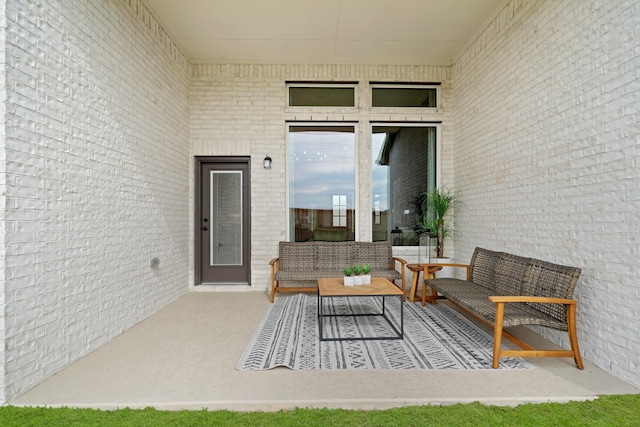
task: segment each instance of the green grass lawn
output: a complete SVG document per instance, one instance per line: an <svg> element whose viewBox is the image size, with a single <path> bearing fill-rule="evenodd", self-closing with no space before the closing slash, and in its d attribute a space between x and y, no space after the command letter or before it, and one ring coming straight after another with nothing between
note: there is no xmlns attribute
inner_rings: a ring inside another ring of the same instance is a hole
<svg viewBox="0 0 640 427"><path fill-rule="evenodd" d="M399 408L380 411L362 411L319 409L298 409L289 411L269 412L193 411L159 411L154 409L134 410L129 409L106 411L89 409L0 407L0 426L214 426L412 426L564 426L640 426L640 395L627 395L604 396L596 400L583 402L527 404L514 407L488 406L477 403L446 406L426 406Z"/></svg>

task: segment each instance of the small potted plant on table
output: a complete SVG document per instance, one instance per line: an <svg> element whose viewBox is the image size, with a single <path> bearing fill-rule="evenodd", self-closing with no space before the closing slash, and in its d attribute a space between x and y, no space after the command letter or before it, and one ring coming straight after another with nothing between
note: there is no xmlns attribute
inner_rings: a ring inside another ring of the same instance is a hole
<svg viewBox="0 0 640 427"><path fill-rule="evenodd" d="M343 279L344 283L344 286L353 286L354 284L354 277L352 276L353 272L351 268L352 267L345 267L343 270L344 275Z"/></svg>
<svg viewBox="0 0 640 427"><path fill-rule="evenodd" d="M354 285L361 285L362 283L362 279L361 274L362 270L361 266L357 265L353 267L354 279Z"/></svg>
<svg viewBox="0 0 640 427"><path fill-rule="evenodd" d="M371 283L371 274L370 276L371 269L369 264L364 264L362 268L363 275L362 276L362 284L365 285L370 285Z"/></svg>

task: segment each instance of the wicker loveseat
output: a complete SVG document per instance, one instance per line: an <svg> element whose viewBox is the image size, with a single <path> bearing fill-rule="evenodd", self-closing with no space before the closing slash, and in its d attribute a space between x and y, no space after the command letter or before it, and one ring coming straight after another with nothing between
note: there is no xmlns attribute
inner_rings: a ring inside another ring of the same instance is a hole
<svg viewBox="0 0 640 427"><path fill-rule="evenodd" d="M579 268L568 267L539 260L480 248L476 248L469 265L463 264L439 264L466 268L466 280L451 278L438 278L425 280L425 289L432 289L431 300L435 303L438 293L494 328L493 369L498 367L500 357L573 357L578 369L583 369L576 332L576 300L572 299L573 292L581 272ZM537 350L514 337L503 329L521 325L534 325L547 327L568 332L571 350ZM503 335L524 349L522 350L501 350L501 341ZM427 293L423 292L423 306Z"/></svg>
<svg viewBox="0 0 640 427"><path fill-rule="evenodd" d="M401 289L405 292L405 269L406 261L400 258L392 256L392 247L390 242L339 242L312 241L308 242L279 242L279 256L270 261L271 269L271 302L273 302L277 292L317 292L317 282L314 287L292 286L282 286L281 282L315 281L319 278L343 277L343 267L368 264L371 268L371 275L386 278L391 281L401 280ZM396 264L400 264L400 271L396 270Z"/></svg>

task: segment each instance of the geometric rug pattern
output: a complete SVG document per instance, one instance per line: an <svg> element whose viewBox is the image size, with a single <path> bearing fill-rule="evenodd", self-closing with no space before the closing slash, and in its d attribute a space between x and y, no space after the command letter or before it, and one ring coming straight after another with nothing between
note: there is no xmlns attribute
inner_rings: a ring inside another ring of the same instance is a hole
<svg viewBox="0 0 640 427"><path fill-rule="evenodd" d="M291 296L278 298L271 304L247 346L237 365L237 370L265 370L282 367L298 370L348 369L491 369L492 337L458 312L443 304L421 306L415 303L404 302L404 340L338 341L319 341L317 310L317 297L305 294L296 294ZM325 337L383 336L391 336L395 333L381 316L347 316L324 318L323 333ZM347 314L380 313L382 309L382 297L325 298L323 305L324 314ZM386 298L385 312L394 325L398 325L400 314L399 298ZM519 358L501 358L499 369L533 369L532 365Z"/></svg>

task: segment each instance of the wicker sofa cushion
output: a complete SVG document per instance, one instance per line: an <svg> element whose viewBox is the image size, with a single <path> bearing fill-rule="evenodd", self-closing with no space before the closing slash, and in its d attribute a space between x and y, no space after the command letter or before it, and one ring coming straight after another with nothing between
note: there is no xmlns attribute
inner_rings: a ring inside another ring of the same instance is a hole
<svg viewBox="0 0 640 427"><path fill-rule="evenodd" d="M276 272L275 277L276 280L293 281L313 281L319 278L327 278L342 277L343 275L342 270L330 269L324 269L322 270L280 270Z"/></svg>
<svg viewBox="0 0 640 427"><path fill-rule="evenodd" d="M442 293L451 301L471 312L480 318L489 323L493 324L495 320L496 304L492 302L487 298L493 293L484 287L476 286L463 280L450 278L428 280L428 285L434 289ZM567 326L566 321L561 321L536 309L525 304L506 304L504 313L503 326L508 327L523 325L531 325L544 326L559 330L567 331Z"/></svg>
<svg viewBox="0 0 640 427"><path fill-rule="evenodd" d="M392 269L388 269L386 270L372 270L370 273L372 277L382 277L387 279L391 281L398 280L400 280L402 277L401 273L396 270Z"/></svg>

